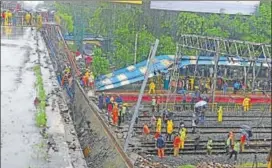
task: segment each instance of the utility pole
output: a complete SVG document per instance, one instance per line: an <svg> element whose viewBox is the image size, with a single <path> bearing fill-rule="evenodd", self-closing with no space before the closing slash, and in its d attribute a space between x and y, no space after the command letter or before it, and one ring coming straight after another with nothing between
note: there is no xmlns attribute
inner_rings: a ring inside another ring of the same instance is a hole
<svg viewBox="0 0 272 168"><path fill-rule="evenodd" d="M135 47L134 60L134 66L136 64L137 60L137 46L138 36L138 32L136 33L135 42Z"/></svg>
<svg viewBox="0 0 272 168"><path fill-rule="evenodd" d="M215 95L216 88L217 78L217 71L219 59L219 42L217 39L215 45L216 49L215 56L214 71L213 87L212 92L212 112L214 112Z"/></svg>
<svg viewBox="0 0 272 168"><path fill-rule="evenodd" d="M138 97L137 103L135 109L131 122L127 135L124 147L124 151L127 152L129 142L131 138L135 121L138 116L140 104L142 99L142 97L144 93L145 87L147 83L150 72L154 59L157 49L159 42L159 41L160 40L156 39L153 49L151 53L151 55L147 64L147 69L145 73L144 80L141 87L139 96Z"/></svg>

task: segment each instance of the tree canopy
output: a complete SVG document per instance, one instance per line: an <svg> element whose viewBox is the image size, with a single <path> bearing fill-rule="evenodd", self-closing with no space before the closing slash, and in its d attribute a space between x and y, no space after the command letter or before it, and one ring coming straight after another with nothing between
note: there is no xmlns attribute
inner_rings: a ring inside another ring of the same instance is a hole
<svg viewBox="0 0 272 168"><path fill-rule="evenodd" d="M168 54L174 55L176 52L176 43L180 34L192 34L212 36L263 43L271 43L271 2L262 2L256 14L251 16L235 15L210 14L183 12L174 12L149 9L148 2L141 5L132 5L108 3L104 3L96 4L96 8L91 8L92 4L85 4L84 13L88 27L85 27L85 33L89 33L102 36L110 41L108 47L104 47L102 52L106 53L110 64L118 68L120 68L134 63L134 56L136 52L138 62L146 59L150 49L150 45L154 42L156 38L160 39L160 43L157 51L157 55ZM66 22L66 28L69 32L73 31L73 12L71 6L64 4L56 3L57 15ZM136 34L138 34L137 43L137 52L135 49ZM190 54L196 54L192 52Z"/></svg>

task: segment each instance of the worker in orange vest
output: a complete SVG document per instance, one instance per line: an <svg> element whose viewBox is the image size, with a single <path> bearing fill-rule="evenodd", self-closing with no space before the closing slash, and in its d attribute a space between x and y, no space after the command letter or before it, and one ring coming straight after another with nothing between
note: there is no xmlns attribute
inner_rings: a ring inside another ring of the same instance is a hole
<svg viewBox="0 0 272 168"><path fill-rule="evenodd" d="M119 104L115 103L112 111L112 116L113 124L116 125L117 125L118 121L118 105Z"/></svg>
<svg viewBox="0 0 272 168"><path fill-rule="evenodd" d="M181 140L179 135L177 134L174 139L173 143L174 149L174 156L178 156L179 155L179 151L181 144Z"/></svg>
<svg viewBox="0 0 272 168"><path fill-rule="evenodd" d="M146 142L148 139L148 137L150 133L150 130L147 124L145 123L143 127L143 131L144 139Z"/></svg>

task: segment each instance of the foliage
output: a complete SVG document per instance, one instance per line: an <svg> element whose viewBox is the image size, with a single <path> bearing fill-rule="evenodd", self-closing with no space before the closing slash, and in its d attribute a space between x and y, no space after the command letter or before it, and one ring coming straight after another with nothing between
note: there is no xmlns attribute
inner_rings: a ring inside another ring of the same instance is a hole
<svg viewBox="0 0 272 168"><path fill-rule="evenodd" d="M42 127L46 126L47 119L45 111L46 111L46 94L43 85L43 81L42 77L41 70L40 66L35 66L34 69L35 74L36 78L36 87L38 94L38 96L37 96L40 101L40 102L37 108L37 112L35 120L36 120L36 124L38 127Z"/></svg>
<svg viewBox="0 0 272 168"><path fill-rule="evenodd" d="M55 1L55 5L57 12L55 15L56 15L56 18L61 19L57 21L61 22L60 20L64 21L65 28L69 31L67 32L73 32L74 27L73 24L74 24L73 22L72 11L69 5L61 5L60 3L56 2Z"/></svg>
<svg viewBox="0 0 272 168"><path fill-rule="evenodd" d="M196 168L196 166L192 165L181 165L183 166L179 166L179 168Z"/></svg>
<svg viewBox="0 0 272 168"><path fill-rule="evenodd" d="M74 44L68 44L68 48L73 52L76 52L77 50L77 46Z"/></svg>
<svg viewBox="0 0 272 168"><path fill-rule="evenodd" d="M137 62L144 60L148 54L150 49L150 44L154 43L156 38L160 39L160 43L157 51L157 55L164 54L176 54L176 42L179 42L179 36L182 34L194 34L208 36L212 36L233 39L264 43L271 43L271 2L261 2L257 15L245 16L239 14L233 15L210 14L186 12L172 12L156 10L150 10L148 6L148 0L142 5L135 6L131 5L106 3L99 3L97 7L91 9L91 6L84 8L84 17L86 17L88 22L88 26L86 30L91 33L96 35L100 35L106 38L110 39L110 48L102 48L102 53L109 53L108 58L117 69L134 63L135 41L136 33L138 33L137 48ZM66 22L72 23L70 15L72 15L71 6L57 3L57 10L59 14L66 15ZM196 50L188 49L184 49L181 53L188 55L194 55L198 54Z"/></svg>
<svg viewBox="0 0 272 168"><path fill-rule="evenodd" d="M102 52L100 48L96 47L95 46L93 59L92 66L92 72L93 72L95 77L108 73L109 66L109 62L106 58L102 57Z"/></svg>
<svg viewBox="0 0 272 168"><path fill-rule="evenodd" d="M240 164L239 167L241 168L245 168L252 167L253 163L254 162L245 162L247 163ZM258 166L261 167L267 167L267 164L259 162L258 161Z"/></svg>
<svg viewBox="0 0 272 168"><path fill-rule="evenodd" d="M160 40L160 46L159 44L157 55L173 55L176 51L176 46L174 40L171 36L167 36L163 35L164 36L161 36L159 40Z"/></svg>

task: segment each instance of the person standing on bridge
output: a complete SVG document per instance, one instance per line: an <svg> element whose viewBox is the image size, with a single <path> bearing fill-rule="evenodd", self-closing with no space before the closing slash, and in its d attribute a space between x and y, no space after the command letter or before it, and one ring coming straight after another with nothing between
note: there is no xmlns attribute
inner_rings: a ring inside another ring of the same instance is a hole
<svg viewBox="0 0 272 168"><path fill-rule="evenodd" d="M158 151L158 156L159 158L163 158L164 156L165 141L164 140L162 136L161 134L157 140L157 144L156 142Z"/></svg>
<svg viewBox="0 0 272 168"><path fill-rule="evenodd" d="M178 156L179 155L179 151L181 143L181 140L179 135L177 134L176 134L173 142L174 150L174 156Z"/></svg>
<svg viewBox="0 0 272 168"><path fill-rule="evenodd" d="M12 12L10 11L8 11L8 25L11 25L12 23Z"/></svg>
<svg viewBox="0 0 272 168"><path fill-rule="evenodd" d="M30 25L30 21L31 17L29 12L27 13L26 13L25 17L26 25Z"/></svg>
<svg viewBox="0 0 272 168"><path fill-rule="evenodd" d="M38 13L37 20L37 27L40 29L42 26L42 16L39 14Z"/></svg>
<svg viewBox="0 0 272 168"><path fill-rule="evenodd" d="M149 85L149 92L147 93L151 94L155 94L155 90L156 86L154 82L152 80L151 83Z"/></svg>
<svg viewBox="0 0 272 168"><path fill-rule="evenodd" d="M5 16L6 18L5 11L3 11L1 17L1 25L3 26L5 22Z"/></svg>
<svg viewBox="0 0 272 168"><path fill-rule="evenodd" d="M242 104L244 109L244 113L245 112L249 111L250 104L250 100L251 101L249 97L245 97Z"/></svg>
<svg viewBox="0 0 272 168"><path fill-rule="evenodd" d="M222 123L223 117L223 110L222 106L220 106L217 112L218 118L218 123Z"/></svg>

